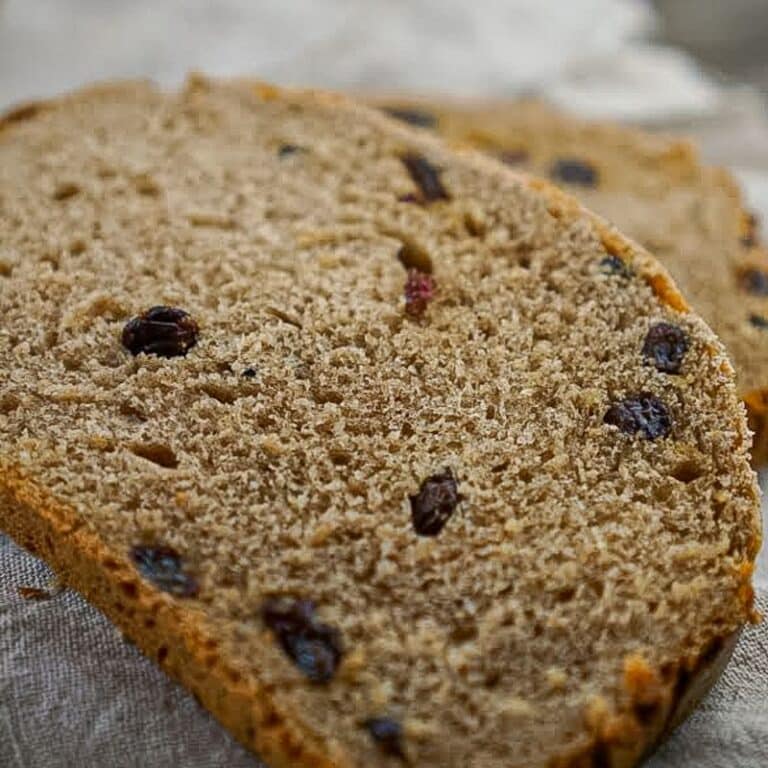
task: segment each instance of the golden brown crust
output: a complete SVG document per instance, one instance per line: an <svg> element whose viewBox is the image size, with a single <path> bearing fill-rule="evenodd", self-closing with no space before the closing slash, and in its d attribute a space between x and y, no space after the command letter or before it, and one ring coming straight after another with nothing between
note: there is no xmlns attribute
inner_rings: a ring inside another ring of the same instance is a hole
<svg viewBox="0 0 768 768"><path fill-rule="evenodd" d="M768 388L750 391L743 396L747 408L750 429L754 432L752 454L754 466L760 466L768 462Z"/></svg>
<svg viewBox="0 0 768 768"><path fill-rule="evenodd" d="M350 768L352 764L332 745L322 744L295 715L279 711L267 692L255 679L227 666L216 654L218 642L199 612L172 598L138 577L123 553L110 550L99 537L85 528L74 511L59 503L12 466L0 462L0 513L5 531L22 546L51 565L65 584L81 593L107 616L145 655L154 660L171 676L179 681L242 743L276 768Z"/></svg>

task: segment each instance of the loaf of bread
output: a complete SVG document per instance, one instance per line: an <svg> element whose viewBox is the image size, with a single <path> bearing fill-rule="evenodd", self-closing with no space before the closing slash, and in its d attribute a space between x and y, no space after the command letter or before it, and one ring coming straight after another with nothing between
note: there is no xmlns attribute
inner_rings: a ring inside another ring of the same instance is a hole
<svg viewBox="0 0 768 768"><path fill-rule="evenodd" d="M725 350L651 256L549 184L527 178L474 152L453 153L436 139L338 97L193 78L181 93L164 94L141 82L106 85L15 111L0 126L0 528L50 564L272 768L633 766L685 714L721 666L741 626L753 618L750 578L760 538L756 481L749 464L749 431Z"/></svg>
<svg viewBox="0 0 768 768"><path fill-rule="evenodd" d="M757 219L746 211L738 184L725 169L703 166L690 142L645 133L639 130L577 119L539 102L479 104L384 97L373 100L396 119L435 130L454 142L467 143L510 165L549 178L573 193L583 204L615 223L625 234L637 240L661 260L692 305L722 339L737 371L737 386L748 407L751 426L756 435L752 454L756 463L768 461L768 256L758 240Z"/></svg>

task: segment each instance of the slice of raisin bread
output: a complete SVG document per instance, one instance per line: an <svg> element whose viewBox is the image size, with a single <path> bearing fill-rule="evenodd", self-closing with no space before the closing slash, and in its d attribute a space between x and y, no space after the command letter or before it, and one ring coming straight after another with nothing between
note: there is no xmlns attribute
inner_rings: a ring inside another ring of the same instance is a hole
<svg viewBox="0 0 768 768"><path fill-rule="evenodd" d="M468 142L506 163L554 180L658 256L694 307L722 339L736 368L738 388L749 408L752 429L756 432L754 456L757 463L768 461L768 255L758 243L756 218L746 212L737 183L725 169L703 166L690 142L653 135L625 127L591 122L569 116L539 102L477 104L383 97L376 101L395 118L437 131L454 141Z"/></svg>
<svg viewBox="0 0 768 768"><path fill-rule="evenodd" d="M658 262L552 186L520 176L476 153L453 154L436 140L338 97L194 78L182 93L166 95L140 83L99 87L16 113L0 131L0 528L45 559L273 768L631 766L684 714L721 664L741 626L753 617L750 577L760 538L755 478L748 461L749 435L730 364L714 335L688 307Z"/></svg>

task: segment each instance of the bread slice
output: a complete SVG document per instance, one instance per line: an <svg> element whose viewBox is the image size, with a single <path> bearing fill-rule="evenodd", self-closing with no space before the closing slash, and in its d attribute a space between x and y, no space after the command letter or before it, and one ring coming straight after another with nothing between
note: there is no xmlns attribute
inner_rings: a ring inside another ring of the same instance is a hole
<svg viewBox="0 0 768 768"><path fill-rule="evenodd" d="M453 141L466 142L511 165L550 178L576 195L585 205L615 223L624 233L640 242L662 261L686 297L724 342L736 369L738 389L748 405L752 429L756 434L753 457L758 464L768 460L768 256L758 242L756 218L747 212L738 186L726 169L703 166L690 142L650 134L621 126L592 122L569 116L540 102L479 104L382 97L374 101L395 117L422 127L432 128Z"/></svg>
<svg viewBox="0 0 768 768"><path fill-rule="evenodd" d="M564 194L473 153L454 155L435 140L338 97L194 78L180 94L164 94L143 83L96 87L16 115L0 131L0 376L0 527L52 565L273 768L632 766L689 706L752 614L751 571L760 539L755 478L748 461L749 435L725 352L655 260Z"/></svg>

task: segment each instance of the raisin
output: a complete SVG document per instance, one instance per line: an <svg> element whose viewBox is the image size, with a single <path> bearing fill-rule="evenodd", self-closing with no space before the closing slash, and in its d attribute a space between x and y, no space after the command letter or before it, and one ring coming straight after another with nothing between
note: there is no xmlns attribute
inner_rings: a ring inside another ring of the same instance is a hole
<svg viewBox="0 0 768 768"><path fill-rule="evenodd" d="M760 329L768 329L768 319L761 315L753 314L749 318L751 324L756 327Z"/></svg>
<svg viewBox="0 0 768 768"><path fill-rule="evenodd" d="M618 276L627 279L633 277L634 273L630 267L618 256L611 254L602 259L599 266L600 270L603 274Z"/></svg>
<svg viewBox="0 0 768 768"><path fill-rule="evenodd" d="M276 636L282 648L306 677L317 683L326 683L332 679L343 655L343 650L340 634L338 630L319 621L315 612L315 604L309 600L299 600L288 598L269 598L262 607L262 617L266 625Z"/></svg>
<svg viewBox="0 0 768 768"><path fill-rule="evenodd" d="M401 724L396 720L386 717L375 717L365 721L364 725L379 748L385 754L403 759L405 759L405 754L403 746L403 729Z"/></svg>
<svg viewBox="0 0 768 768"><path fill-rule="evenodd" d="M390 116L408 124L424 128L434 129L437 125L437 120L435 116L426 111L413 108L391 107L387 107L382 110Z"/></svg>
<svg viewBox="0 0 768 768"><path fill-rule="evenodd" d="M307 151L304 148L298 145L290 143L284 143L279 147L278 154L279 158L283 158Z"/></svg>
<svg viewBox="0 0 768 768"><path fill-rule="evenodd" d="M255 378L257 376L257 372L254 368L250 367L244 369L241 374L244 378L251 379Z"/></svg>
<svg viewBox="0 0 768 768"><path fill-rule="evenodd" d="M401 160L405 166L409 174L419 189L419 202L430 203L439 200L449 200L450 196L443 186L440 176L441 170L432 164L422 155L415 153L407 153L401 156Z"/></svg>
<svg viewBox="0 0 768 768"><path fill-rule="evenodd" d="M642 353L647 360L655 365L656 369L662 372L672 374L679 374L683 360L689 346L688 336L680 327L666 322L660 322L655 324L649 329L644 342Z"/></svg>
<svg viewBox="0 0 768 768"><path fill-rule="evenodd" d="M755 295L768 296L768 272L755 268L749 268L742 270L739 276L740 285L744 291Z"/></svg>
<svg viewBox="0 0 768 768"><path fill-rule="evenodd" d="M599 174L596 168L588 162L577 159L569 158L564 158L556 161L550 170L550 174L553 179L569 184L587 187L597 187L599 180Z"/></svg>
<svg viewBox="0 0 768 768"><path fill-rule="evenodd" d="M636 395L629 396L619 402L612 405L605 414L604 423L615 426L622 432L626 434L632 434L640 432L648 439L652 440L666 436L671 432L672 422L668 409L658 397L648 393L641 393Z"/></svg>
<svg viewBox="0 0 768 768"><path fill-rule="evenodd" d="M131 548L130 554L140 573L155 584L159 588L164 591L180 597L195 597L199 591L198 581L184 570L181 557L173 548L166 546L150 546L138 545Z"/></svg>
<svg viewBox="0 0 768 768"><path fill-rule="evenodd" d="M527 151L522 149L518 149L514 150L503 150L498 153L498 159L505 164L513 166L517 166L526 163L529 159L529 155Z"/></svg>
<svg viewBox="0 0 768 768"><path fill-rule="evenodd" d="M746 217L746 224L745 233L741 238L741 244L746 248L754 248L757 244L757 232L759 225L759 219L755 213L749 213Z"/></svg>
<svg viewBox="0 0 768 768"><path fill-rule="evenodd" d="M429 303L434 297L436 286L435 282L432 276L416 269L409 269L404 290L406 312L411 316L417 318L423 316Z"/></svg>
<svg viewBox="0 0 768 768"><path fill-rule="evenodd" d="M419 536L435 536L439 534L456 509L461 499L456 481L450 468L446 468L442 473L433 475L423 481L417 494L410 496L413 528Z"/></svg>
<svg viewBox="0 0 768 768"><path fill-rule="evenodd" d="M122 344L134 355L141 353L157 355L161 357L185 356L187 351L197 343L199 327L187 312L179 308L166 306L154 306L139 316L131 319L124 327L122 337Z"/></svg>

